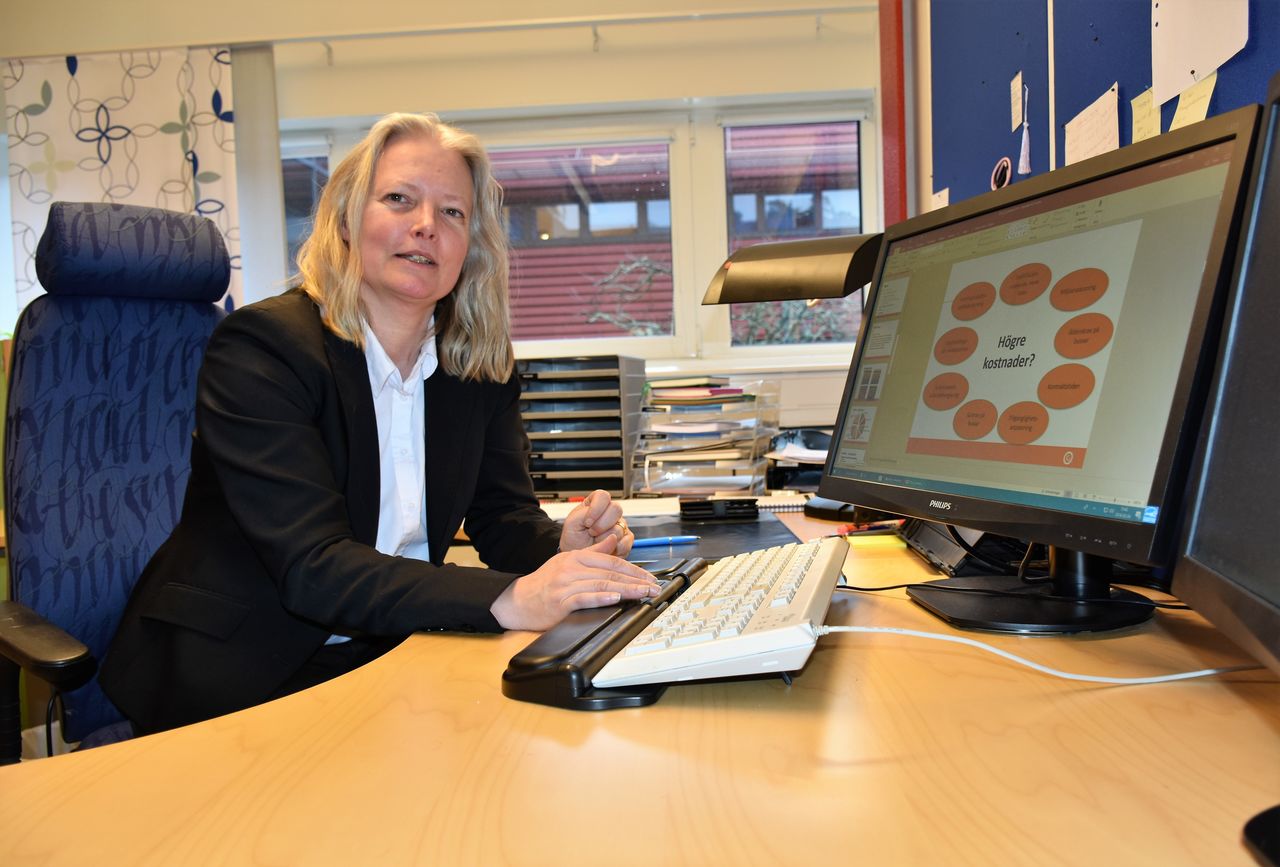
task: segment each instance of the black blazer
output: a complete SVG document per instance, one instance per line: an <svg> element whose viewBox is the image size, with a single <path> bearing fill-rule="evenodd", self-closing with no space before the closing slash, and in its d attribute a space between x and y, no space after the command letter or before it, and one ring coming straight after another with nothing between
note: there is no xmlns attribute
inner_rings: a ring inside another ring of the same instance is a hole
<svg viewBox="0 0 1280 867"><path fill-rule="evenodd" d="M101 671L100 684L125 715L145 732L168 728L251 706L269 698L333 633L401 637L420 630L500 631L488 608L517 575L534 570L556 552L560 528L539 509L527 468L528 441L519 418L519 382L468 383L439 370L425 382L427 524L431 563L384 555L375 551L380 492L376 421L364 353L324 328L314 302L297 290L238 310L223 321L209 342L199 381L190 477L179 524L149 563L134 590ZM463 519L479 555L493 570L444 565L443 558Z"/></svg>

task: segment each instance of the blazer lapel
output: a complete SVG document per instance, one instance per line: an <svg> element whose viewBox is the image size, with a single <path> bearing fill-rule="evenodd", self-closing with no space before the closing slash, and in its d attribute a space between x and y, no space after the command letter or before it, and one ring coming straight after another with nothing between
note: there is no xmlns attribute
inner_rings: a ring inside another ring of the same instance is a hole
<svg viewBox="0 0 1280 867"><path fill-rule="evenodd" d="M438 564L465 515L466 503L458 503L457 491L461 467L458 456L475 452L479 446L473 441L484 433L476 430L474 407L477 390L438 369L426 382L425 403L427 532L432 560Z"/></svg>
<svg viewBox="0 0 1280 867"><path fill-rule="evenodd" d="M352 530L356 540L371 546L376 543L380 497L380 476L376 416L364 353L354 344L342 339L325 329L324 334L326 352L334 377L348 440L347 478L344 484Z"/></svg>

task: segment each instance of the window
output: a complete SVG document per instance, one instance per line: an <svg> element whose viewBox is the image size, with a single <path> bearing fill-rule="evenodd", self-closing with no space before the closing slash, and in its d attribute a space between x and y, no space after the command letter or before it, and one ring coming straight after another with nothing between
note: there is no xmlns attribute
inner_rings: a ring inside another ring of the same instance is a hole
<svg viewBox="0 0 1280 867"><path fill-rule="evenodd" d="M290 274L296 273L296 256L302 242L310 232L312 215L322 189L328 178L328 158L324 156L306 156L302 157L285 157L282 161L288 268Z"/></svg>
<svg viewBox="0 0 1280 867"><path fill-rule="evenodd" d="M859 189L859 125L857 121L825 123L728 126L724 129L727 212L730 252L755 243L861 233L862 222ZM860 299L856 294L842 299L731 305L730 322L733 345L788 344L849 342L857 332L861 314Z"/></svg>
<svg viewBox="0 0 1280 867"><path fill-rule="evenodd" d="M674 326L668 144L633 142L619 144L491 150L494 173L502 184L512 252L510 286L514 340L585 339L672 335Z"/></svg>
<svg viewBox="0 0 1280 867"><path fill-rule="evenodd" d="M560 116L553 112L526 119L448 118L484 141L504 192L504 209L511 250L511 310L516 352L523 357L615 353L645 357L654 370L768 371L846 367L861 315L857 298L821 302L704 307L700 304L709 281L732 250L759 242L859 233L878 228L876 173L863 170L864 142L875 141L869 104L851 95L823 96L782 106L747 104L666 107L621 114ZM313 130L284 147L291 255L307 226L311 207L327 175L327 159L310 157L321 133Z"/></svg>

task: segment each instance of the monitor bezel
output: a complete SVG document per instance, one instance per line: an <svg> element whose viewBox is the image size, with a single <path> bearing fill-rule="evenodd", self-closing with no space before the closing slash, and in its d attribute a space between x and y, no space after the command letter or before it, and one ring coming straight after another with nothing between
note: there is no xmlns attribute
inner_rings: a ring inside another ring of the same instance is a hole
<svg viewBox="0 0 1280 867"><path fill-rule="evenodd" d="M1218 144L1233 142L1223 193L1206 261L1221 263L1216 270L1207 267L1201 281L1154 477L1150 502L1160 507L1160 517L1153 525L1132 522L844 477L832 473L839 448L830 449L818 491L821 496L906 516L949 523L1134 563L1161 565L1170 561L1179 528L1177 515L1208 386L1210 364L1216 353L1216 333L1234 260L1260 107L1248 106L1195 124L896 224L886 230L836 419L836 437L846 416L887 257L897 243L928 232Z"/></svg>
<svg viewBox="0 0 1280 867"><path fill-rule="evenodd" d="M1257 134L1257 147L1248 189L1247 208L1241 230L1216 367L1216 374L1187 490L1185 527L1179 540L1178 556L1172 577L1172 592L1225 633L1245 651L1276 673L1280 675L1280 599L1263 597L1197 556L1196 536L1203 503L1202 492L1208 485L1209 462L1215 449L1231 450L1230 444L1218 432L1218 410L1233 372L1246 363L1237 355L1236 324L1247 312L1253 294L1264 291L1260 284L1265 278L1253 273L1254 245L1266 242L1254 236L1260 203L1269 186L1280 190L1280 177L1271 178L1269 170L1280 174L1280 164L1269 166L1280 158L1280 73L1272 77ZM1255 538L1232 540L1239 544L1273 544L1270 539ZM1252 503L1251 508L1266 508L1265 503ZM1271 208L1280 208L1280 202L1273 202Z"/></svg>

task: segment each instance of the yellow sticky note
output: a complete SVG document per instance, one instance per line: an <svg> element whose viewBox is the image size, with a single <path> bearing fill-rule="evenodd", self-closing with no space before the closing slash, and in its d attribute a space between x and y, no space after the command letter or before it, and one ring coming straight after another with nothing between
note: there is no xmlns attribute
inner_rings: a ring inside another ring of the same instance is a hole
<svg viewBox="0 0 1280 867"><path fill-rule="evenodd" d="M853 550L875 548L896 548L900 549L905 547L905 542L898 534L853 536L845 537L848 544Z"/></svg>
<svg viewBox="0 0 1280 867"><path fill-rule="evenodd" d="M1177 107L1169 130L1177 129L1205 119L1208 112L1209 102L1216 84L1216 70L1179 94Z"/></svg>
<svg viewBox="0 0 1280 867"><path fill-rule="evenodd" d="M1154 101L1153 90L1149 88L1131 100L1132 118L1132 132L1131 141L1136 142L1160 135L1160 112Z"/></svg>

